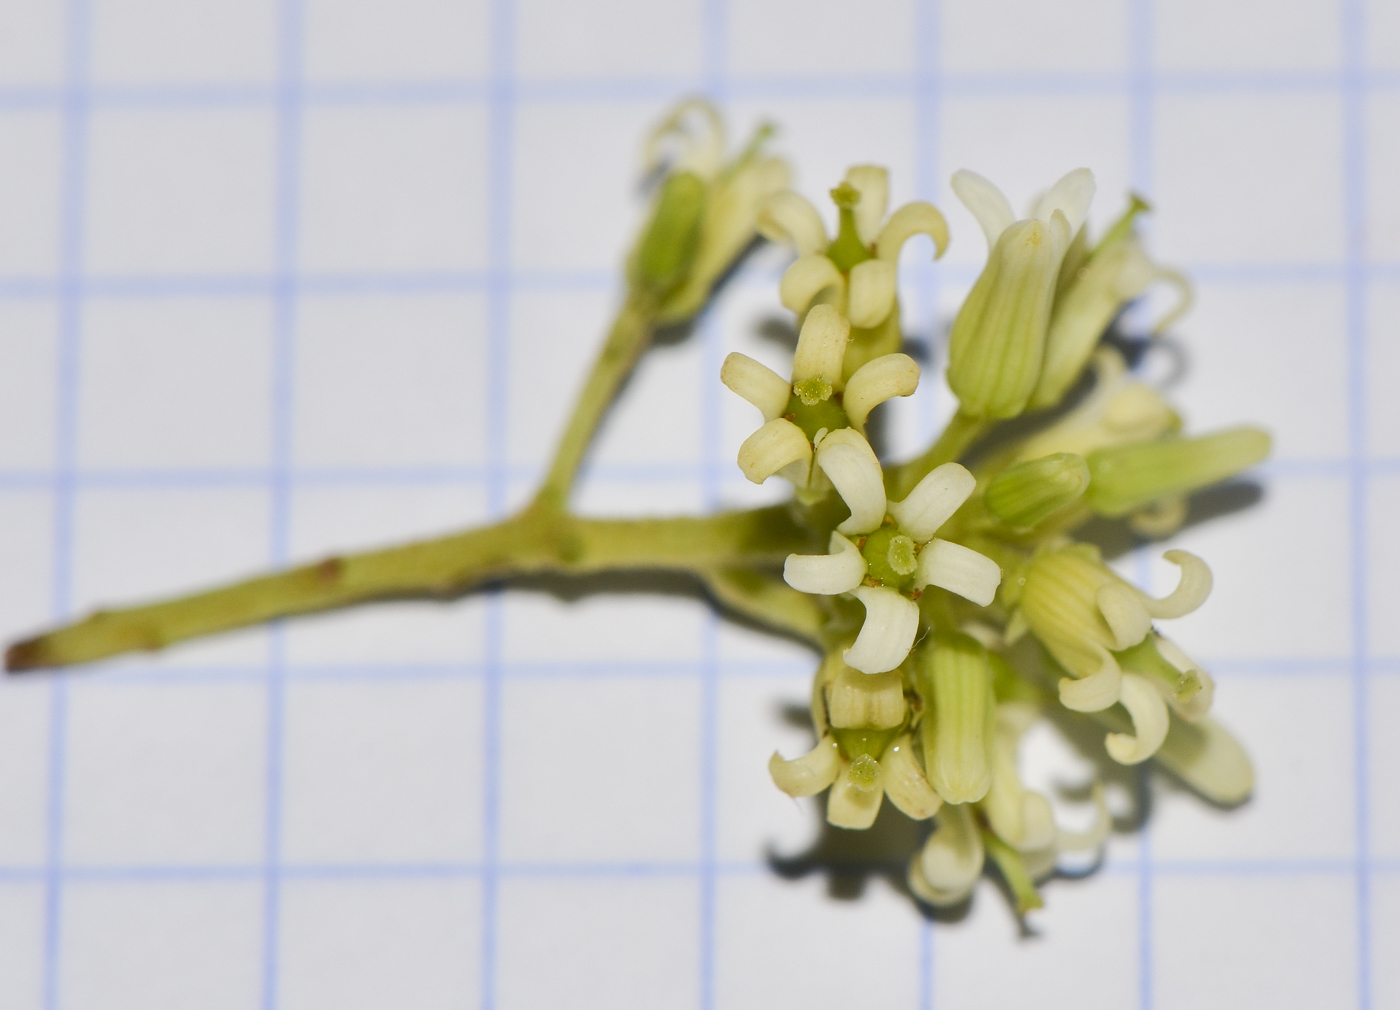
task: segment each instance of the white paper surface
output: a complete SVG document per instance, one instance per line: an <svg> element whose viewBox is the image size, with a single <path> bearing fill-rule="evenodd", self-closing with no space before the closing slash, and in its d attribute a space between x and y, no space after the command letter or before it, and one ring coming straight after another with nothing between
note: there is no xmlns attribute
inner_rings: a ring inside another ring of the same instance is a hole
<svg viewBox="0 0 1400 1010"><path fill-rule="evenodd" d="M0 6L0 626L9 640L71 614L217 582L277 563L452 529L506 511L530 491L617 297L618 263L638 219L637 140L672 99L699 90L723 99L737 136L772 118L804 192L818 199L854 161L889 165L895 201L931 197L950 215L954 246L938 267L909 252L901 276L909 335L934 344L983 257L982 235L946 188L952 170L968 166L999 182L1018 206L1071 167L1091 166L1100 181L1093 226L1115 217L1130 186L1153 199L1152 247L1198 280L1198 307L1176 333L1187 371L1174 391L1195 430L1258 421L1277 435L1259 503L1195 524L1175 539L1216 569L1216 595L1174 635L1218 677L1217 710L1258 762L1258 795L1242 810L1221 813L1153 778L1146 830L1116 834L1103 865L1085 878L1052 881L1025 937L989 878L965 917L928 920L882 874L849 876L792 864L820 836L813 804L788 801L767 780L766 757L810 744L800 716L814 659L802 649L725 622L687 595L598 595L567 602L541 592L364 608L74 672L0 684L0 1008L306 1008L779 1007L1400 1007L1400 619L1400 350L1400 6L1393 1L1263 4L1241 0L958 0L606 2L411 0L9 0ZM755 418L715 378L731 348L786 367L763 322L778 319L776 250L757 254L689 338L649 355L602 434L577 499L588 513L682 512L764 500L732 463ZM897 451L913 451L949 407L929 380L890 423ZM1031 739L1031 769L1052 778L1075 760L1047 729ZM1124 570L1164 588L1171 568L1129 555Z"/></svg>

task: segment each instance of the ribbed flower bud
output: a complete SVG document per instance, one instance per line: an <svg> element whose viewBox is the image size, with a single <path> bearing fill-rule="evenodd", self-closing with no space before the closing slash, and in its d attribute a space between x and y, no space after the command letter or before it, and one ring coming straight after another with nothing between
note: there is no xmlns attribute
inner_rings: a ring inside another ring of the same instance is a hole
<svg viewBox="0 0 1400 1010"><path fill-rule="evenodd" d="M1270 451L1271 439L1265 432L1250 427L1241 427L1198 438L1163 440L1098 450L1086 458L1092 481L1084 498L1097 512L1109 516L1124 515L1164 497L1189 493L1233 475L1264 460Z"/></svg>
<svg viewBox="0 0 1400 1010"><path fill-rule="evenodd" d="M1073 453L1057 453L1042 458L1014 465L999 473L986 488L985 501L990 512L1002 522L1016 529L1029 529L1079 499L1091 482L1089 470L1083 458Z"/></svg>
<svg viewBox="0 0 1400 1010"><path fill-rule="evenodd" d="M1025 408L1040 374L1046 337L1061 262L1072 235L1066 218L1057 211L1050 221L1029 220L1012 223L998 237L982 273L956 317L951 331L947 379L964 413L973 417L1009 418L1019 415Z"/></svg>
<svg viewBox="0 0 1400 1010"><path fill-rule="evenodd" d="M985 648L969 635L940 634L918 654L915 684L926 706L921 726L924 756L929 782L946 802L957 804L981 800L991 784L991 749L995 703L992 673Z"/></svg>
<svg viewBox="0 0 1400 1010"><path fill-rule="evenodd" d="M686 278L695 259L707 200L707 185L693 172L677 172L666 179L659 192L651 219L638 245L632 265L633 285L660 300Z"/></svg>

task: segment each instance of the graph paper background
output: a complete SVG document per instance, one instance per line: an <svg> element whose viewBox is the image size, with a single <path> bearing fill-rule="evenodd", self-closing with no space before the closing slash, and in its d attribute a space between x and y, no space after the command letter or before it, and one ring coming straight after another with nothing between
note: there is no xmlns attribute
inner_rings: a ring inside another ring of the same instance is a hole
<svg viewBox="0 0 1400 1010"><path fill-rule="evenodd" d="M882 875L834 874L796 862L819 835L814 813L772 790L763 762L809 743L787 711L805 699L811 656L725 622L688 595L603 595L566 602L540 591L371 608L0 688L0 1008L842 1007L862 998L879 1007L1400 1007L1400 396L1400 3L1308 0L957 0L689 0L4 0L0 12L0 624L8 638L84 611L348 548L450 529L504 512L528 494L616 298L616 268L640 212L634 165L639 134L675 96L700 89L723 101L739 131L771 116L814 198L858 160L890 165L896 200L930 197L949 210L955 247L938 267L907 259L904 294L911 335L935 338L982 258L982 237L946 191L950 171L967 165L1001 182L1018 205L1071 166L1096 170L1100 227L1133 186L1155 199L1154 248L1199 280L1199 308L1179 330L1187 371L1175 393L1197 429L1255 419L1277 435L1260 502L1191 527L1176 539L1216 567L1217 596L1174 633L1218 675L1218 711L1256 755L1261 785L1247 808L1225 814L1152 780L1146 830L1117 836L1097 873L1053 881L1026 937L989 880L957 921L926 920ZM762 500L731 463L754 418L714 381L723 354L737 346L778 365L782 348L764 336L782 258L757 255L691 337L650 356L602 436L579 497L586 512L683 511ZM894 444L911 450L948 408L930 381L893 415ZM1147 582L1168 578L1145 555L1123 562Z"/></svg>

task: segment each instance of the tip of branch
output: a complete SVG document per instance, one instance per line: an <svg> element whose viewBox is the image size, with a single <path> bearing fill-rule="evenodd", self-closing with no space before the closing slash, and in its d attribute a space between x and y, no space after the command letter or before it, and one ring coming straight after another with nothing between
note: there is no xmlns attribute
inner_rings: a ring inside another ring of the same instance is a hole
<svg viewBox="0 0 1400 1010"><path fill-rule="evenodd" d="M49 667L57 665L47 649L45 636L14 643L5 652L5 670L10 673L21 673Z"/></svg>

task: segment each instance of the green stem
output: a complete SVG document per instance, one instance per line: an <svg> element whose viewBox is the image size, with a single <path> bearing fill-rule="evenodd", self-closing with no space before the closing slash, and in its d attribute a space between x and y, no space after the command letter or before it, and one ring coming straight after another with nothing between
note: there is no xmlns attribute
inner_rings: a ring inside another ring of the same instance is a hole
<svg viewBox="0 0 1400 1010"><path fill-rule="evenodd" d="M929 449L916 458L889 470L886 476L887 492L892 500L902 500L924 476L940 465L959 459L976 440L988 431L994 422L984 419L972 418L959 411Z"/></svg>
<svg viewBox="0 0 1400 1010"><path fill-rule="evenodd" d="M631 292L618 314L580 394L543 483L535 497L537 506L552 511L561 511L566 507L569 494L584 456L599 424L622 384L651 340L657 324L658 314L654 301Z"/></svg>
<svg viewBox="0 0 1400 1010"><path fill-rule="evenodd" d="M787 553L814 549L809 533L796 525L784 505L699 518L620 520L583 519L535 507L502 522L439 538L334 558L187 596L136 607L94 613L85 619L12 646L6 654L6 667L15 671L88 662L132 651L156 650L177 642L282 618L389 597L453 596L487 582L511 576L542 573L580 575L610 570L659 569L694 573L712 583L731 584L738 577L717 575L727 569L780 564ZM747 594L716 591L722 601L805 636L811 621L791 598L768 587L761 593L750 583Z"/></svg>

